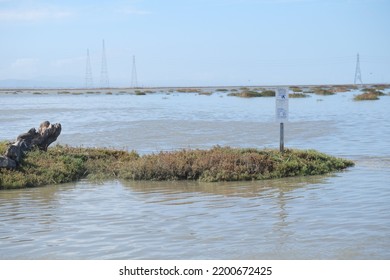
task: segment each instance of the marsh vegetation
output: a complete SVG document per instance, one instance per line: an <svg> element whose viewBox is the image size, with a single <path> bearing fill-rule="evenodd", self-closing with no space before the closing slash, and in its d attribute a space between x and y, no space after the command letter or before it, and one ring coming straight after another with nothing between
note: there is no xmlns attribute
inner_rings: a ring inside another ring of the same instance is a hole
<svg viewBox="0 0 390 280"><path fill-rule="evenodd" d="M162 152L140 156L136 151L129 152L120 150L74 147L57 145L46 152L35 150L28 153L16 170L0 169L0 185L2 189L32 187L50 184L57 184L74 181L84 178L95 180L117 179L138 180L196 180L209 182L222 181L257 180L297 176L316 175L341 170L354 165L352 161L334 157L312 150L286 150L283 154L276 150L263 150L247 148L234 148L217 146L208 150L181 150L170 152ZM4 153L8 143L2 142L0 146L0 153Z"/></svg>
<svg viewBox="0 0 390 280"><path fill-rule="evenodd" d="M310 97L310 95L303 93L299 93L299 92L297 93L293 93L289 94L289 98L305 98Z"/></svg>
<svg viewBox="0 0 390 280"><path fill-rule="evenodd" d="M315 94L320 95L325 95L323 96L330 95L334 95L336 92L330 89L326 88L315 88L313 89Z"/></svg>
<svg viewBox="0 0 390 280"><path fill-rule="evenodd" d="M261 90L261 91L246 89L242 89L241 91L237 92L232 92L227 95L229 96L233 96L246 98L259 97L274 97L275 95L275 91L273 90Z"/></svg>
<svg viewBox="0 0 390 280"><path fill-rule="evenodd" d="M362 89L363 93L355 96L354 99L356 101L375 100L379 100L379 96L384 96L385 94L385 93L375 87L370 87L372 88L366 88Z"/></svg>

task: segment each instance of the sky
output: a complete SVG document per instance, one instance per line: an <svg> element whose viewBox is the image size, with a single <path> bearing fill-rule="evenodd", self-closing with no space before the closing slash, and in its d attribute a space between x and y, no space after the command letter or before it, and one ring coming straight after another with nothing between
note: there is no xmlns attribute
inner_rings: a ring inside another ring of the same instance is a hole
<svg viewBox="0 0 390 280"><path fill-rule="evenodd" d="M390 0L138 0L0 0L0 86L73 87L85 87L87 52L88 48L94 87L100 87L102 60L102 41L105 40L105 51L110 87L131 87L134 55L138 85L145 87L168 86L242 86L271 85L332 84L354 83L357 57L358 52L363 83L390 83Z"/></svg>

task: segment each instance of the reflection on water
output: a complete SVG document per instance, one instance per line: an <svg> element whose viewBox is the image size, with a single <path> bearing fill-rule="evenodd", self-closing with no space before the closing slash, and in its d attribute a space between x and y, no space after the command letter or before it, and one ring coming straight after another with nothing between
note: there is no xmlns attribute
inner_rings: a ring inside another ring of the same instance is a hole
<svg viewBox="0 0 390 280"><path fill-rule="evenodd" d="M56 186L0 192L0 259L390 259L390 251L390 142L382 140L389 138L390 98L384 95L379 102L352 102L352 93L321 98L321 103L315 97L290 101L291 122L286 125L286 147L311 148L356 160L356 166L347 171L324 176L289 178L274 180L226 183L114 181L99 183L84 181ZM130 149L145 153L182 148L206 148L217 144L244 147L278 147L278 125L274 123L274 98L244 99L229 97L222 93L204 97L195 94L169 95L162 93L143 96L117 95L11 95L1 96L0 121L0 139L9 139L46 119L63 124L63 131L58 142L74 145L107 146Z"/></svg>
<svg viewBox="0 0 390 280"><path fill-rule="evenodd" d="M323 182L327 177L313 177L309 178L295 178L254 182L218 183L182 182L107 182L98 186L85 181L78 183L32 189L7 191L1 192L0 200L4 214L2 220L4 225L0 232L3 253L9 251L0 258L176 258L180 257L187 258L212 258L207 252L218 243L224 246L218 249L223 253L225 247L230 251L236 250L244 235L251 239L250 225L263 229L257 222L270 220L273 231L280 232L287 224L286 201L294 199L294 195L289 193L309 185ZM198 251L201 255L194 256L194 248Z"/></svg>
<svg viewBox="0 0 390 280"><path fill-rule="evenodd" d="M131 189L131 191L153 196L154 193L164 194L164 197L169 196L171 194L175 197L179 194L192 197L198 195L215 196L257 198L262 198L267 196L269 192L288 192L307 185L308 184L315 184L324 182L327 177L321 176L313 176L309 177L295 177L270 180L256 181L232 182L225 182L211 183L192 181L150 181L126 181L122 182L123 185Z"/></svg>
<svg viewBox="0 0 390 280"><path fill-rule="evenodd" d="M0 230L1 259L64 259L208 259L212 258L237 259L383 258L389 257L389 194L378 199L370 190L358 190L351 192L356 186L350 171L340 175L291 178L264 181L223 183L175 182L106 182L98 185L85 181L78 183L24 190L4 191L0 193L0 203L2 211L2 226ZM378 184L383 184L382 179L377 179ZM345 186L352 183L351 188Z"/></svg>

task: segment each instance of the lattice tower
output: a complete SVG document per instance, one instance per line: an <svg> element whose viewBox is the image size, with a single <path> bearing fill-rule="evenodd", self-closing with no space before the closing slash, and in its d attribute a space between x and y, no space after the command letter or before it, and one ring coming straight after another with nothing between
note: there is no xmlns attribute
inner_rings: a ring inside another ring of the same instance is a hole
<svg viewBox="0 0 390 280"><path fill-rule="evenodd" d="M356 85L358 81L360 85L363 85L361 74L360 66L360 62L359 53L357 55L356 69L355 72L354 84Z"/></svg>
<svg viewBox="0 0 390 280"><path fill-rule="evenodd" d="M101 69L100 84L102 88L109 88L109 78L108 73L106 56L105 47L105 42L103 39L102 50L102 60Z"/></svg>
<svg viewBox="0 0 390 280"><path fill-rule="evenodd" d="M137 74L136 67L135 57L133 54L133 62L132 69L131 86L133 88L137 88L138 86Z"/></svg>

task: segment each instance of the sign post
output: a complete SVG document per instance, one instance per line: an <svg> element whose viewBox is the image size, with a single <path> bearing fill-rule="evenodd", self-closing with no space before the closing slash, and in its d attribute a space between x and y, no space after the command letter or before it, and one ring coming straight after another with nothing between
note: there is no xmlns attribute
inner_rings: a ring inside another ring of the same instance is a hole
<svg viewBox="0 0 390 280"><path fill-rule="evenodd" d="M284 152L284 122L288 122L288 115L289 111L288 106L288 88L278 88L277 87L275 97L276 95L276 121L281 124L280 125L280 152Z"/></svg>

